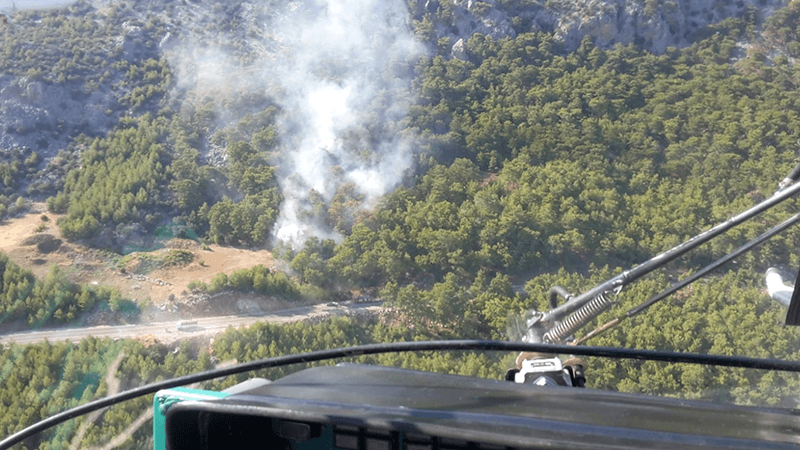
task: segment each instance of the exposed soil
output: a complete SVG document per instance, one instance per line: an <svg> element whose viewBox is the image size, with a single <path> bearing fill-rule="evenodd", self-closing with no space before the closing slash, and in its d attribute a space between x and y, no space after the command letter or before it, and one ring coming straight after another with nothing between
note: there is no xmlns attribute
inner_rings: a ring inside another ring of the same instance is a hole
<svg viewBox="0 0 800 450"><path fill-rule="evenodd" d="M210 283L211 279L220 272L228 273L260 264L266 267L273 267L274 262L271 252L264 250L253 250L202 244L188 239L173 239L162 243L165 247L152 252L135 252L126 258L108 251L89 248L82 245L65 241L56 223L61 216L47 212L44 203L34 203L26 216L10 219L0 223L0 251L7 255L18 265L30 270L40 279L44 279L54 264L61 267L72 281L114 287L120 290L123 296L139 302L149 300L154 307L165 313L176 309L172 303L178 302L188 314L189 311L202 315L218 313L210 306L198 306L206 300L192 295L187 285L193 281ZM286 306L275 299L258 299L259 309L265 311ZM226 304L237 303L238 299L224 298ZM254 307L246 299L244 307ZM233 312L227 306L222 313ZM47 216L47 220L42 220L43 215Z"/></svg>

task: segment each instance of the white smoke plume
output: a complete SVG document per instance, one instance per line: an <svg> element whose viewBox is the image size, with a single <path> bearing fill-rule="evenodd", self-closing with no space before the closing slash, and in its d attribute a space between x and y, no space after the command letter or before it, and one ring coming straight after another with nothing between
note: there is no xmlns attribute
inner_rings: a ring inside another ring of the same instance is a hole
<svg viewBox="0 0 800 450"><path fill-rule="evenodd" d="M409 167L414 149L414 138L403 131L402 123L411 101L411 66L423 55L424 47L415 40L407 24L408 10L404 0L307 0L280 5L261 5L267 13L250 15L262 18L260 35L247 45L258 50L259 57L245 63L205 44L186 45L172 53L172 61L178 69L179 87L191 86L203 97L238 95L237 91L258 89L280 107L279 131L282 153L278 165L279 182L285 199L275 229L275 238L297 245L314 235L322 238L339 237L335 231L315 220L311 212L314 200L329 203L341 186L350 185L361 200L360 209L371 208L377 199L398 185ZM247 11L258 11L259 4L247 4ZM238 74L235 84L230 82L230 74Z"/></svg>
<svg viewBox="0 0 800 450"><path fill-rule="evenodd" d="M403 2L396 0L317 0L300 5L282 21L278 29L285 56L284 63L266 70L281 83L285 93L286 128L294 131L285 135L284 146L292 163L282 167L282 188L286 201L276 226L276 236L279 240L302 241L316 226L298 218L298 211L303 209L310 188L330 202L340 181L352 182L369 203L397 185L410 164L412 145L396 128L380 129L386 125L395 124L405 116L408 105L410 80L397 77L394 67L421 55L422 49L414 40L406 25L407 10ZM336 179L331 171L340 167L344 180Z"/></svg>

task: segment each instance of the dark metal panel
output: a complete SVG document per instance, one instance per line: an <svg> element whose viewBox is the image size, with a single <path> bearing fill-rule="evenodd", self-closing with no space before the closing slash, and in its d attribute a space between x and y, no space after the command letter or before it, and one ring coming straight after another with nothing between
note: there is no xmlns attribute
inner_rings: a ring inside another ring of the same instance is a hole
<svg viewBox="0 0 800 450"><path fill-rule="evenodd" d="M540 388L507 382L421 372L384 367L346 364L305 370L276 381L212 403L175 405L175 412L210 411L279 418L326 424L332 423L349 424L362 430L373 429L465 440L474 448L478 443L524 448L800 448L800 417L788 411L744 407L571 388Z"/></svg>

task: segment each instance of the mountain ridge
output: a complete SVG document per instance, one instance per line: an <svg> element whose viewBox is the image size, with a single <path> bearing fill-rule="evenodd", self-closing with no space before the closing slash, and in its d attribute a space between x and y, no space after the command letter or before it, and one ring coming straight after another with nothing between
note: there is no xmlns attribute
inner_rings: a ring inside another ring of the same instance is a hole
<svg viewBox="0 0 800 450"><path fill-rule="evenodd" d="M521 32L540 31L551 32L567 53L576 50L585 36L591 38L596 46L605 49L618 44L635 44L654 53L661 53L671 46L680 48L690 45L705 28L721 21L757 11L762 20L790 2L783 0L741 0L734 2L707 0L692 1L688 0L594 0L586 1L564 0L456 0L450 1L414 0L411 6L415 19L422 21L427 15L433 21L436 39L449 39L452 46L451 56L464 59L464 43L476 32L496 38L514 37Z"/></svg>

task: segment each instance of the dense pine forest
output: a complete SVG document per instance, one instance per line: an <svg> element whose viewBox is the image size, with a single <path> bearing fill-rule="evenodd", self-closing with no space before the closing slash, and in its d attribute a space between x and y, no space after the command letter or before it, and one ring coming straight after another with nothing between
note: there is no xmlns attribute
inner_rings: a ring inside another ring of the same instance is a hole
<svg viewBox="0 0 800 450"><path fill-rule="evenodd" d="M395 312L379 319L340 318L317 324L259 325L218 335L211 348L197 348L187 341L174 348L131 341L110 342L87 338L79 344L51 343L0 347L0 435L5 436L58 411L107 394L106 373L121 353L116 373L123 389L212 367L217 362L241 361L318 349L387 341L460 338L519 339L514 323L530 309L546 310L548 288L558 283L577 293L693 236L768 197L795 164L800 144L800 74L795 58L800 54L799 1L764 19L757 11L707 27L692 45L655 55L633 45L598 48L586 37L576 51L566 52L550 32L534 31L499 40L476 33L466 44L468 59L453 58L431 41L428 54L403 68L413 74L414 103L392 126L418 137L413 166L399 187L366 210L356 207L364 196L344 182L329 201L319 195L305 213L341 238L310 237L299 247L275 241L273 234L284 197L277 180L284 143L280 138L283 112L268 96L230 100L250 110L229 127L216 129L213 104L184 107L171 91L175 83L169 64L157 55L158 19L142 25L141 51L106 65L118 55L102 53L103 36L114 32L98 25L91 7L65 16L56 11L18 14L15 27L0 28L0 74L26 74L46 84L79 83L86 92L105 89L118 96L117 107L104 112L114 127L103 136L77 130L60 155L43 162L44 149L9 149L0 160L0 219L24 209L23 186L28 197L45 199L51 212L66 214L58 224L65 238L122 253L121 235L147 234L167 222L178 223L207 242L254 248L269 248L286 260L286 273L261 268L219 275L204 291L237 290L294 299L328 299L359 291L377 292ZM766 296L762 273L772 265L799 268L800 230L791 229L720 272L685 289L640 316L589 342L596 345L789 359L800 359L800 331L782 325L785 312ZM597 358L589 360L588 385L595 388L738 403L797 408L798 377L776 373ZM74 321L84 311L103 303L114 311L131 306L115 291L70 283L58 269L41 281L0 254L0 320L23 320L34 326ZM619 303L598 322L624 311L785 219L800 203L790 200L619 293ZM499 379L516 355L442 353L386 355L356 361ZM79 436L81 449L100 445L119 433L148 406L145 399L112 408ZM19 448L68 449L84 419L75 420L26 443ZM209 142L225 149L225 164L210 164L200 153ZM124 446L151 447L149 427L134 432ZM370 141L389 128L368 129L353 141ZM210 382L206 387L219 390L247 377ZM427 37L424 20L416 22L418 37ZM44 21L48 27L23 26L27 19ZM258 375L274 378L289 372L273 371ZM37 51L26 40L42 43Z"/></svg>

